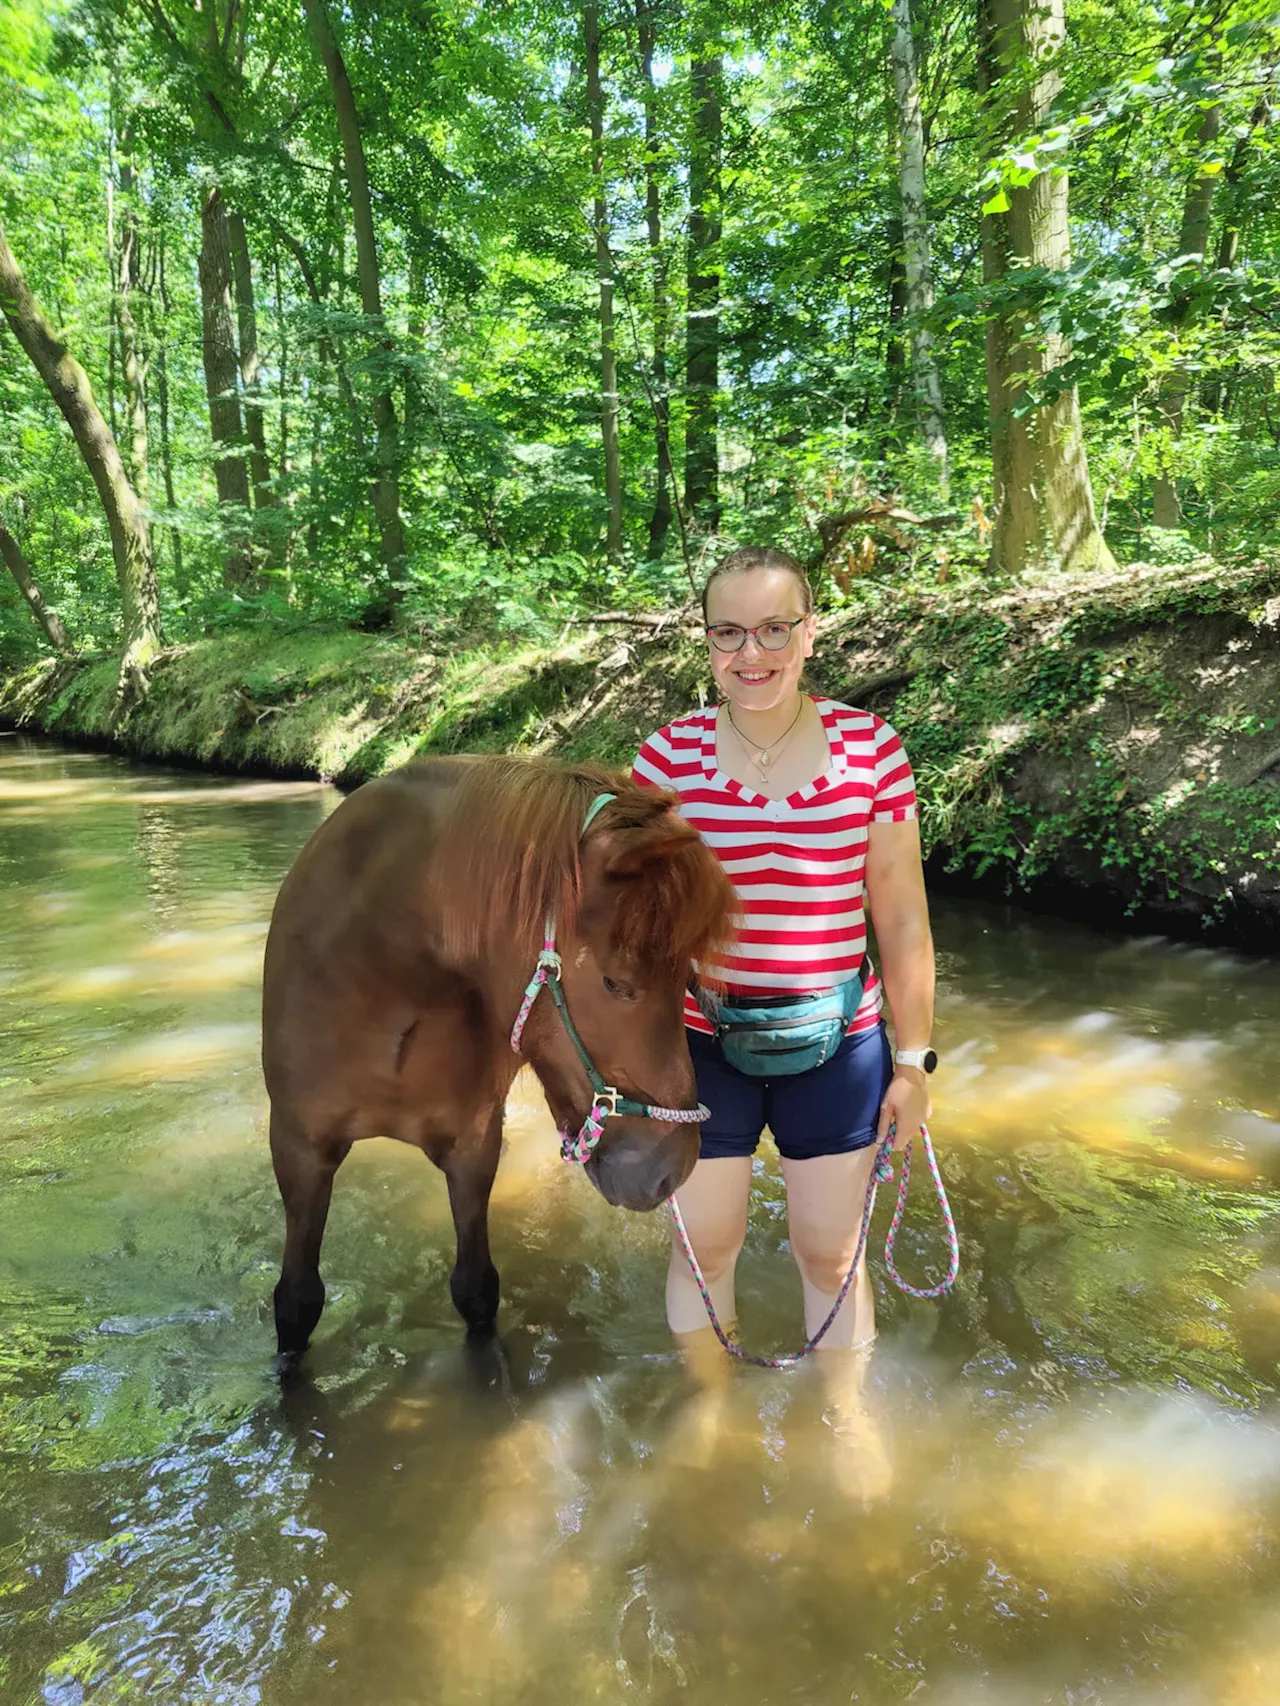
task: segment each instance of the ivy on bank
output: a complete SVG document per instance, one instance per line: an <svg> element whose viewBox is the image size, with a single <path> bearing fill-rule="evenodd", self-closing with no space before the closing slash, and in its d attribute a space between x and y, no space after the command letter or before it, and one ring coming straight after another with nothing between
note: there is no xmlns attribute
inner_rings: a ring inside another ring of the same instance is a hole
<svg viewBox="0 0 1280 1706"><path fill-rule="evenodd" d="M1038 620L1026 607L950 610L909 623L921 664L890 710L915 764L925 850L942 854L948 871L1003 878L1006 892L1025 890L1050 874L1123 892L1128 912L1175 903L1197 912L1204 926L1218 924L1266 874L1280 873L1280 787L1266 772L1280 773L1280 747L1270 756L1279 719L1265 691L1256 705L1205 704L1189 680L1188 659L1216 623L1227 654L1275 631L1275 571L1259 564L1231 574L1200 563L1180 578L1138 584L1126 598L1113 586ZM1167 757L1175 743L1202 750L1204 768L1170 784L1143 761L1145 752ZM1263 763L1248 782L1213 776L1211 767L1256 742L1264 744Z"/></svg>

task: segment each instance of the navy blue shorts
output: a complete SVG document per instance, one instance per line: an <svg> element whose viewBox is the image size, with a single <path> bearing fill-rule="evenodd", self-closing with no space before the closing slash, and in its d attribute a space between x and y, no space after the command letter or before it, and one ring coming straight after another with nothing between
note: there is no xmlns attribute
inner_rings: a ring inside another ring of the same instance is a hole
<svg viewBox="0 0 1280 1706"><path fill-rule="evenodd" d="M829 1060L808 1072L768 1080L744 1075L726 1061L716 1038L690 1029L686 1033L696 1075L698 1098L712 1111L701 1129L700 1159L752 1155L767 1124L783 1157L796 1160L853 1152L874 1143L881 1104L892 1076L892 1057L883 1020L877 1026L847 1036Z"/></svg>

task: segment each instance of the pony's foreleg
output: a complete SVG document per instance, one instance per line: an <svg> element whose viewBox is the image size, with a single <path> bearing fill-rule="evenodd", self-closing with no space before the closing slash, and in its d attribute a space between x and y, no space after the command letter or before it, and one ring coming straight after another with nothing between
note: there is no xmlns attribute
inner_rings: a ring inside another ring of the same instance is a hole
<svg viewBox="0 0 1280 1706"><path fill-rule="evenodd" d="M275 1173L285 1209L286 1235L281 1276L274 1293L274 1310L279 1354L290 1363L304 1352L324 1307L325 1289L319 1273L319 1255L331 1197L334 1174L351 1147L349 1142L315 1138L273 1109L270 1124L270 1143Z"/></svg>
<svg viewBox="0 0 1280 1706"><path fill-rule="evenodd" d="M500 1101L486 1126L479 1133L456 1142L443 1163L457 1240L457 1259L449 1280L453 1303L472 1334L484 1334L493 1330L499 1302L499 1276L491 1258L488 1233L488 1203L500 1155L503 1109Z"/></svg>

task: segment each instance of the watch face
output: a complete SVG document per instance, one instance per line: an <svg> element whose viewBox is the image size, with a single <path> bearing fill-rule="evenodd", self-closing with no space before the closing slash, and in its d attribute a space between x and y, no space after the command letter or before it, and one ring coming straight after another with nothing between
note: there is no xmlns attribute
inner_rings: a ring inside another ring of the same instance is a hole
<svg viewBox="0 0 1280 1706"><path fill-rule="evenodd" d="M934 1050L929 1049L925 1051L924 1059L922 1063L924 1071L928 1074L934 1072L938 1063L938 1056Z"/></svg>

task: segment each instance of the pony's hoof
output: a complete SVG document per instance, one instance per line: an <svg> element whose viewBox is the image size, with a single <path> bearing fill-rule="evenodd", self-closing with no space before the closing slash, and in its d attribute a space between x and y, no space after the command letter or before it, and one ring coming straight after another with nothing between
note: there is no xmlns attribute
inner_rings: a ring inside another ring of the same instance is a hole
<svg viewBox="0 0 1280 1706"><path fill-rule="evenodd" d="M472 1378L480 1391L487 1394L509 1395L512 1387L512 1374L507 1346L494 1327L483 1332L472 1330L468 1332L465 1343L465 1354Z"/></svg>
<svg viewBox="0 0 1280 1706"><path fill-rule="evenodd" d="M301 1372L301 1350L280 1350L273 1360L272 1370L274 1377L283 1383L297 1378Z"/></svg>

